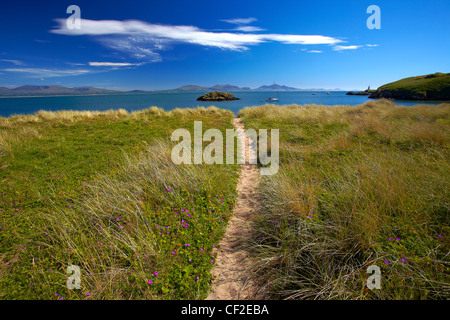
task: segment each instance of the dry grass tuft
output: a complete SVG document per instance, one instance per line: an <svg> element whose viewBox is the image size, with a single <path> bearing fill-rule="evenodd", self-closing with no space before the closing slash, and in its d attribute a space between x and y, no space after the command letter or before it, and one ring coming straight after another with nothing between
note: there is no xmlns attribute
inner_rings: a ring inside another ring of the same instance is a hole
<svg viewBox="0 0 450 320"><path fill-rule="evenodd" d="M412 107L398 106L387 100L378 100L355 106L265 106L243 109L239 114L247 128L280 129L280 169L277 175L264 177L260 188L263 206L255 228L257 232L253 244L255 255L255 271L272 288L273 297L288 299L444 299L449 298L448 271L449 242L441 235L449 233L449 207L448 197L450 173L449 159L450 115L450 103L437 106L419 105ZM378 265L382 271L382 290L368 290L366 269L371 265Z"/></svg>

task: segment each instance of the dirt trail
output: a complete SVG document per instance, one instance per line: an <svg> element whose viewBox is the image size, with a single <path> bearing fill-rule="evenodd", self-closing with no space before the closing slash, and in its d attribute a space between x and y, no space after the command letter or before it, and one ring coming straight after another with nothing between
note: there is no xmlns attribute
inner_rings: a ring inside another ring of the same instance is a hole
<svg viewBox="0 0 450 320"><path fill-rule="evenodd" d="M255 217L254 213L258 205L257 196L257 188L260 178L260 174L257 165L253 164L249 164L249 159L256 159L256 149L248 144L248 138L242 133L237 137L242 141L247 140L245 144L245 164L242 165L239 180L237 186L237 203L234 209L233 215L229 222L224 236L220 243L220 250L217 250L216 266L212 269L212 274L218 277L213 281L212 290L206 300L240 300L263 299L264 295L260 288L251 278L249 271L250 262L248 253L244 248L247 238L250 234L250 230L251 224ZM245 129L239 118L234 118L233 123L236 129Z"/></svg>

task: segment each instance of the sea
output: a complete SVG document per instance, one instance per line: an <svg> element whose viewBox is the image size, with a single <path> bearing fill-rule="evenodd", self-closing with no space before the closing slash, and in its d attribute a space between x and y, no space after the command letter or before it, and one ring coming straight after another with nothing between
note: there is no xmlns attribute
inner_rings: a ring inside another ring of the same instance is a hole
<svg viewBox="0 0 450 320"><path fill-rule="evenodd" d="M222 109L227 109L236 114L244 107L258 106L266 104L266 99L271 96L278 98L279 102L267 102L272 104L283 105L293 104L304 105L313 104L330 106L339 105L358 105L370 100L367 96L345 95L346 91L330 91L330 93L319 91L315 94L311 91L290 91L277 93L257 91L253 92L231 92L240 100L217 102L204 102L195 100L203 93L160 93L138 94L104 95L69 96L35 97L24 97L0 98L0 117L7 117L18 114L32 114L41 110L52 111L64 110L93 111L103 111L122 108L130 112L145 109L155 105L167 111L177 108L194 108L198 106L215 106ZM396 104L407 106L412 106L418 104L438 104L442 102L401 101L397 99Z"/></svg>

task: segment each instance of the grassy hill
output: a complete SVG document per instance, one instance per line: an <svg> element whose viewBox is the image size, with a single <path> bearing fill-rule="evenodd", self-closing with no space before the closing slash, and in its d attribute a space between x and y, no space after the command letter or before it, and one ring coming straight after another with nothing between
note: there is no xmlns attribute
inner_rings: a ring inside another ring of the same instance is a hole
<svg viewBox="0 0 450 320"><path fill-rule="evenodd" d="M382 98L408 100L432 100L443 101L450 100L450 73L437 73L432 74L406 78L401 80L384 85L377 89L377 91L369 96L369 98Z"/></svg>

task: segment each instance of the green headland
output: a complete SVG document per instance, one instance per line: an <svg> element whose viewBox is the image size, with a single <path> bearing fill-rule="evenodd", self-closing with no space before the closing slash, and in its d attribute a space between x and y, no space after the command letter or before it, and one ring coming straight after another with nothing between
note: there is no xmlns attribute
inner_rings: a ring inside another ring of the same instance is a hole
<svg viewBox="0 0 450 320"><path fill-rule="evenodd" d="M400 100L421 100L425 101L429 100L440 101L446 101L450 100L450 73L436 73L432 74L407 78L384 85L380 87L373 93L368 98L384 98Z"/></svg>

